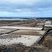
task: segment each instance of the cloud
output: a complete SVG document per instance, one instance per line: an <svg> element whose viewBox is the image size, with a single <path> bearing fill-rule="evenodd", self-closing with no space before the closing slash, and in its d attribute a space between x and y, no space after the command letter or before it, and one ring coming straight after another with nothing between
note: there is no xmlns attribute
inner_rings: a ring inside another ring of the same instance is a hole
<svg viewBox="0 0 52 52"><path fill-rule="evenodd" d="M0 14L3 14L1 15L0 16L18 16L16 17L21 16L19 17L24 16L31 16L33 17L36 16L34 17L38 16L36 17L43 16L51 16L50 12L51 14L52 12L51 13L52 9L52 0L0 0ZM49 12L49 13L48 14L48 12Z"/></svg>
<svg viewBox="0 0 52 52"><path fill-rule="evenodd" d="M0 11L1 16L0 14L0 16L3 17L34 17L34 12L30 11L26 11L16 12L12 12L4 11Z"/></svg>
<svg viewBox="0 0 52 52"><path fill-rule="evenodd" d="M24 5L22 4L29 5L34 5L32 4L37 3L41 0L0 0L0 3L5 3L6 4L7 3L20 5L20 4Z"/></svg>

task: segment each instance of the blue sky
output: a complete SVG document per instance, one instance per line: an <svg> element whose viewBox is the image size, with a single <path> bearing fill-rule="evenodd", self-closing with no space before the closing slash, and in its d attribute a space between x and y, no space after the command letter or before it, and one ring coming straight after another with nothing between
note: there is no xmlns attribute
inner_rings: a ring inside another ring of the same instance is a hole
<svg viewBox="0 0 52 52"><path fill-rule="evenodd" d="M0 17L52 17L52 0L0 0Z"/></svg>

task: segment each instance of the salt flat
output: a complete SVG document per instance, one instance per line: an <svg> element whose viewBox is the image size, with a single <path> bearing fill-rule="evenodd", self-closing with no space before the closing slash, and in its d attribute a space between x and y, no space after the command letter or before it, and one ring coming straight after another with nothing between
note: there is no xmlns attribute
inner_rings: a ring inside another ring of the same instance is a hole
<svg viewBox="0 0 52 52"><path fill-rule="evenodd" d="M20 30L16 32L21 33L19 32L25 33L23 32L28 33L30 33L30 31L33 32L33 30L35 34L33 35L31 35L27 34L29 35L24 34L20 34L22 35L19 34L17 34L17 37L15 34L15 33L11 35L12 34L6 34L0 35L0 47L2 45L6 45L19 44L21 43L26 46L31 46L35 43L36 43L40 40L42 36L45 32L46 31L39 31L42 30L42 28L38 27L26 27L14 26L1 26L0 29L1 32L2 31L6 32L8 28L8 30L11 29L20 29ZM40 36L38 36L40 35L36 36L36 30L39 35L40 33L41 35ZM19 37L18 35L19 35L20 35ZM1 29L2 29L3 30L1 30ZM37 30L38 30L38 31L37 31Z"/></svg>
<svg viewBox="0 0 52 52"><path fill-rule="evenodd" d="M28 30L22 29L24 30L17 30L11 33L11 34L15 34L18 35L16 34L23 35L25 34L26 35L34 35L38 36L45 35L43 34L47 31L35 30Z"/></svg>
<svg viewBox="0 0 52 52"><path fill-rule="evenodd" d="M34 43L38 43L37 42L40 38L40 36L36 36L26 35L21 35L21 37L13 38L0 39L0 45L8 45L17 44L21 43L26 46L30 46L34 44Z"/></svg>
<svg viewBox="0 0 52 52"><path fill-rule="evenodd" d="M4 28L7 29L5 28L12 29L29 29L34 30L32 29L37 30L42 30L42 27L27 27L15 26L1 26L0 28Z"/></svg>

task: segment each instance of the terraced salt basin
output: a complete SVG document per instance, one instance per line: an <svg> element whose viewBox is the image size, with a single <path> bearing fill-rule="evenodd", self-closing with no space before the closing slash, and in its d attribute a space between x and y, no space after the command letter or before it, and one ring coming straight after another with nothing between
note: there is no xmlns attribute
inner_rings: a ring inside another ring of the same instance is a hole
<svg viewBox="0 0 52 52"><path fill-rule="evenodd" d="M16 29L12 29L6 28L8 29L2 28L0 28L0 35L4 33L10 32L14 30Z"/></svg>
<svg viewBox="0 0 52 52"><path fill-rule="evenodd" d="M45 31L39 30L18 30L11 33L12 34L18 35L16 34L21 35L25 35L23 34L27 35L31 35L40 36L44 35Z"/></svg>
<svg viewBox="0 0 52 52"><path fill-rule="evenodd" d="M15 29L17 28L7 28L9 27L5 28L1 27L3 28L0 28L0 33L5 33L2 35L0 35L0 46L3 45L9 45L16 44L20 44L20 43L26 46L32 46L33 44L38 42L41 38L45 32L46 31L42 31L33 29L30 28L29 30L25 29L24 30L21 26L22 29L18 30ZM17 30L11 33L8 34L6 33L14 30ZM31 29L31 30L30 31L30 29Z"/></svg>
<svg viewBox="0 0 52 52"><path fill-rule="evenodd" d="M1 45L12 45L12 44L20 44L20 43L26 46L32 46L34 43L37 43L41 38L44 35L45 31L34 31L34 30L19 30L19 31L14 31L15 32L9 33L9 34L5 34L3 36L0 36L0 47ZM31 34L31 35L29 33L31 32L32 33L34 32L34 35ZM26 33L28 33L26 34ZM23 33L24 33L24 34ZM27 35L28 34L28 35Z"/></svg>
<svg viewBox="0 0 52 52"><path fill-rule="evenodd" d="M18 26L0 26L0 28L3 28L8 29L6 28L11 29L26 29L29 30L27 29L34 30L42 30L42 27L30 27Z"/></svg>
<svg viewBox="0 0 52 52"><path fill-rule="evenodd" d="M0 45L8 45L17 44L21 43L26 46L30 46L37 42L40 38L40 36L35 36L25 35L21 35L21 37L16 38L12 38L0 39Z"/></svg>

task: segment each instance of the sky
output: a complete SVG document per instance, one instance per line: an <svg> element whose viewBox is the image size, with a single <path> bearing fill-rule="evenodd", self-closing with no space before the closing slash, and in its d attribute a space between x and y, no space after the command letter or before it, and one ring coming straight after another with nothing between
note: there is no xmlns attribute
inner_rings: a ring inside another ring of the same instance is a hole
<svg viewBox="0 0 52 52"><path fill-rule="evenodd" d="M0 0L0 17L52 17L52 0Z"/></svg>

